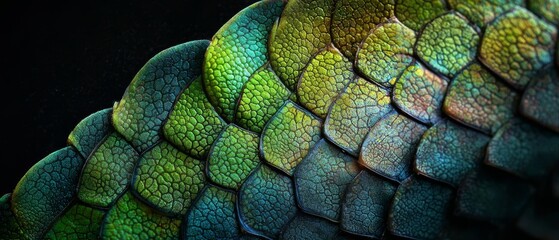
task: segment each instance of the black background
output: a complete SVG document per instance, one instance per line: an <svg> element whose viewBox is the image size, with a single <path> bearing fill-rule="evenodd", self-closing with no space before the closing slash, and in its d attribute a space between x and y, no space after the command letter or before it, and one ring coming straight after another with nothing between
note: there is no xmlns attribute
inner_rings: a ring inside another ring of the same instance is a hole
<svg viewBox="0 0 559 240"><path fill-rule="evenodd" d="M19 180L32 165L50 153L66 146L66 138L75 125L83 118L96 111L113 106L113 102L120 99L130 81L147 60L160 51L177 44L196 39L210 39L217 30L235 14L254 1L245 0L155 1L113 1L69 2L39 1L35 2L17 1L0 3L1 73L0 77L1 119L0 195L12 191Z"/></svg>
<svg viewBox="0 0 559 240"><path fill-rule="evenodd" d="M1 120L0 131L0 194L11 192L19 180L32 165L50 153L66 146L67 136L79 121L93 112L110 107L119 99L134 76L144 63L161 50L190 40L210 39L216 31L234 15L256 0L157 0L69 2L55 1L38 1L34 2L11 0L11 2L0 1L0 105ZM514 231L509 235L526 237Z"/></svg>

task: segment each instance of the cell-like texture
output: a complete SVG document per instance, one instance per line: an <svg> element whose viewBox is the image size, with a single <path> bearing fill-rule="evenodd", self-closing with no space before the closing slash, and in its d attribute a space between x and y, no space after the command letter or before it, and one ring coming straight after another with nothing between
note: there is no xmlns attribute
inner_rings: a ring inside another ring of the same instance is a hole
<svg viewBox="0 0 559 240"><path fill-rule="evenodd" d="M0 229L0 236L4 239L22 239L25 235L19 225L11 209L11 194L8 193L0 197L0 226L2 226Z"/></svg>
<svg viewBox="0 0 559 240"><path fill-rule="evenodd" d="M332 39L335 45L340 49L343 54L353 60L354 57L359 45L369 32L372 29L378 24L385 22L389 19L394 16L394 0L337 0L335 6L332 16L332 25L331 27Z"/></svg>
<svg viewBox="0 0 559 240"><path fill-rule="evenodd" d="M87 158L95 148L105 137L112 130L111 123L112 109L108 108L110 109L105 109L92 114L79 122L69 135L68 139L68 143L76 148L81 155L85 158Z"/></svg>
<svg viewBox="0 0 559 240"><path fill-rule="evenodd" d="M268 65L265 66L254 72L245 85L239 100L236 118L236 122L242 127L252 131L260 133L264 127L264 126L290 96L291 92L285 87L281 81Z"/></svg>
<svg viewBox="0 0 559 240"><path fill-rule="evenodd" d="M549 69L543 74L533 79L524 92L520 104L520 112L525 116L537 122L542 125L559 132L559 103L559 78L556 69Z"/></svg>
<svg viewBox="0 0 559 240"><path fill-rule="evenodd" d="M557 33L556 29L523 8L515 8L515 9L499 17L495 21L488 25L480 47L480 60L487 66L500 76L511 85L519 89L523 89L533 76L543 67L553 61L554 46Z"/></svg>
<svg viewBox="0 0 559 240"><path fill-rule="evenodd" d="M80 204L76 204L57 220L49 231L45 236L45 239L94 239L98 238L102 220L104 215L104 211L96 209Z"/></svg>
<svg viewBox="0 0 559 240"><path fill-rule="evenodd" d="M187 211L198 194L205 185L204 164L200 161L186 155L175 148L168 143L163 141L152 148L142 155L135 173L132 185L137 194L142 198L162 212L184 215Z"/></svg>
<svg viewBox="0 0 559 240"><path fill-rule="evenodd" d="M259 139L258 135L238 127L237 125L230 124L223 132L212 147L208 159L208 177L214 182L227 188L238 189L251 172L257 167L260 162L259 155Z"/></svg>
<svg viewBox="0 0 559 240"><path fill-rule="evenodd" d="M178 239L179 235L180 220L165 216L139 201L129 192L124 194L108 212L104 220L101 233L101 238L106 239Z"/></svg>
<svg viewBox="0 0 559 240"><path fill-rule="evenodd" d="M416 51L419 57L438 72L451 77L475 58L479 39L477 32L468 24L467 20L454 13L450 13L437 18L431 22L427 24L425 28L417 40Z"/></svg>
<svg viewBox="0 0 559 240"><path fill-rule="evenodd" d="M386 225L386 217L389 212L389 208L394 194L397 188L396 184L373 174L365 170L358 174L357 176L348 187L343 201L341 214L340 225L343 230L359 235L373 237L380 239L385 231Z"/></svg>
<svg viewBox="0 0 559 240"><path fill-rule="evenodd" d="M455 123L450 120L443 120L425 132L418 147L415 159L415 168L422 174L431 178L457 186L467 173L482 164L485 156L485 149L490 139L488 136L467 128Z"/></svg>
<svg viewBox="0 0 559 240"><path fill-rule="evenodd" d="M508 175L494 171L484 170L470 172L464 180L458 190L455 211L456 215L482 220L503 222L518 216L534 190L530 185Z"/></svg>
<svg viewBox="0 0 559 240"><path fill-rule="evenodd" d="M24 234L28 238L39 238L47 231L50 224L71 202L75 195L80 172L84 161L81 157L78 152L71 147L66 147L50 154L30 168L17 185L11 197L12 211Z"/></svg>
<svg viewBox="0 0 559 240"><path fill-rule="evenodd" d="M167 120L163 128L163 132L166 138L173 144L191 156L201 159L207 154L211 146L221 131L227 125L217 113L208 100L204 91L201 78L197 78L182 92Z"/></svg>
<svg viewBox="0 0 559 240"><path fill-rule="evenodd" d="M193 41L172 47L159 53L147 62L137 74L128 87L121 101L115 104L113 112L112 119L115 129L120 133L140 151L145 150L157 142L160 138L159 132L171 109L176 98L183 89L198 76L201 74L201 68L204 54L209 43L206 39L198 41Z"/></svg>
<svg viewBox="0 0 559 240"><path fill-rule="evenodd" d="M555 24L559 24L559 15L556 13L559 13L559 1L553 0L531 0L528 5L528 8L533 12L538 15Z"/></svg>
<svg viewBox="0 0 559 240"><path fill-rule="evenodd" d="M227 120L232 121L235 114L235 106L244 85L249 79L250 76L267 61L267 48L268 36L273 24L279 16L283 7L283 2L280 0L266 0L256 3L244 9L227 22L214 36L211 43L207 49L204 61L204 85L210 101L216 108L217 112Z"/></svg>
<svg viewBox="0 0 559 240"><path fill-rule="evenodd" d="M359 173L359 168L354 158L344 153L338 148L325 140L321 140L315 146L298 166L294 175L294 179L297 198L299 205L305 212L323 217L333 221L338 221L342 199L345 193L346 188L353 179Z"/></svg>
<svg viewBox="0 0 559 240"><path fill-rule="evenodd" d="M270 238L274 238L278 236L282 227L286 224L296 215L297 211L294 192L291 179L289 177L275 171L265 165L261 165L245 182L239 191L238 196L238 206L239 216L243 229L253 234Z"/></svg>
<svg viewBox="0 0 559 240"><path fill-rule="evenodd" d="M322 125L322 121L317 117L288 100L276 114L268 123L265 128L262 135L260 144L262 155L268 163L290 175L292 174L295 168L303 159L311 148L320 140L320 136Z"/></svg>
<svg viewBox="0 0 559 240"><path fill-rule="evenodd" d="M298 240L329 239L337 239L336 236L338 232L338 228L336 224L321 218L305 214L299 214L291 220L285 227L282 231L280 238L284 240Z"/></svg>
<svg viewBox="0 0 559 240"><path fill-rule="evenodd" d="M331 20L331 14L334 4L334 0L294 0L287 3L278 23L272 31L270 35L270 42L268 46L268 50L270 54L270 62L272 67L281 79L289 89L294 90L303 69L315 53L324 48L331 42L330 30Z"/></svg>
<svg viewBox="0 0 559 240"><path fill-rule="evenodd" d="M445 2L441 0L397 0L396 5L395 14L399 21L403 23L410 28L416 31L420 31L423 26L437 17L441 15L446 12Z"/></svg>
<svg viewBox="0 0 559 240"><path fill-rule="evenodd" d="M443 99L448 85L446 81L427 69L419 63L415 63L407 68L396 82L392 96L392 98L397 107L417 120L427 124L433 124L437 122L441 119L441 108Z"/></svg>
<svg viewBox="0 0 559 240"><path fill-rule="evenodd" d="M541 178L550 174L554 167L559 164L559 134L547 130L538 126L528 123L519 119L513 119L501 128L495 135L488 146L486 162L491 165L518 175L523 177L532 178Z"/></svg>
<svg viewBox="0 0 559 240"><path fill-rule="evenodd" d="M402 24L397 22L389 22L380 25L376 28L366 37L357 53L356 62L356 66L359 71L371 80L383 86L388 87L393 86L398 77L413 61L413 48L416 40L416 36L414 32Z"/></svg>
<svg viewBox="0 0 559 240"><path fill-rule="evenodd" d="M186 218L184 229L185 229L184 238L189 239L239 239L240 235L240 230L238 226L235 209L235 193L224 190L214 186L209 185L201 194L197 201L192 207Z"/></svg>
<svg viewBox="0 0 559 240"><path fill-rule="evenodd" d="M487 133L494 133L514 115L518 98L516 93L503 83L496 79L488 70L476 63L467 67L465 70L458 74L451 84L444 102L443 107L444 112L453 118L465 124Z"/></svg>
<svg viewBox="0 0 559 240"><path fill-rule="evenodd" d="M315 56L311 60L302 73L296 90L298 98L302 106L322 118L326 117L329 107L342 90L355 78L352 68L352 63L330 44L327 48L321 51Z"/></svg>
<svg viewBox="0 0 559 240"><path fill-rule="evenodd" d="M524 6L524 0L448 0L448 2L452 8L464 15L470 21L474 22L477 26L482 27L489 23L497 17L508 11L516 6ZM535 2L531 0L530 2Z"/></svg>
<svg viewBox="0 0 559 240"><path fill-rule="evenodd" d="M343 149L354 155L357 155L363 141L372 126L386 114L392 110L389 93L384 89L361 78L357 78L356 80L350 83L346 89L333 104L325 121L324 134L333 142Z"/></svg>
<svg viewBox="0 0 559 240"><path fill-rule="evenodd" d="M359 158L360 163L369 169L376 173L396 181L402 181L409 177L412 172L411 164L413 159L416 148L422 135L427 129L427 127L414 121L403 115L395 113L392 113L375 124L367 136L362 146Z"/></svg>
<svg viewBox="0 0 559 240"><path fill-rule="evenodd" d="M241 11L216 33L211 41L193 41L162 51L141 69L119 102L82 120L70 134L67 147L42 160L25 175L12 194L0 197L0 239L262 239L460 239L557 238L559 183L559 46L557 42L558 2L554 0L262 0Z"/></svg>
<svg viewBox="0 0 559 240"><path fill-rule="evenodd" d="M117 133L112 133L106 137L102 143L98 147L90 156L85 165L80 179L78 193L78 198L84 202L90 204L103 207L107 207L117 199L119 195L123 193L129 183L132 176L135 165L139 157L139 155L127 141Z"/></svg>
<svg viewBox="0 0 559 240"><path fill-rule="evenodd" d="M447 217L450 213L451 202L453 195L453 191L449 188L439 183L432 182L418 176L412 176L400 185L395 194L393 202L389 211L388 224L390 232L398 236L422 239L436 239L447 223Z"/></svg>

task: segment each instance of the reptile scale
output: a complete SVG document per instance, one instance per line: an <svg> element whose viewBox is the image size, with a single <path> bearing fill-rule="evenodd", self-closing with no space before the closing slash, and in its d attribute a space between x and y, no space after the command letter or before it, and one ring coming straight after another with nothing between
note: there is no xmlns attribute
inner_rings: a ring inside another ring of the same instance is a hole
<svg viewBox="0 0 559 240"><path fill-rule="evenodd" d="M82 120L69 135L67 146L47 156L28 170L11 193L0 197L0 239L403 239L498 239L522 236L540 239L559 239L559 49L557 42L559 0L263 0L245 8L224 25L211 39L184 43L158 53L137 73L119 102Z"/></svg>

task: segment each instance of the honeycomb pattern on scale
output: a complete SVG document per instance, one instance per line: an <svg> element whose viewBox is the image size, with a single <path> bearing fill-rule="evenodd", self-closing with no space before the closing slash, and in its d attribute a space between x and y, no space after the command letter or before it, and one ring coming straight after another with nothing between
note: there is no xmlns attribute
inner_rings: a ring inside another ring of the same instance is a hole
<svg viewBox="0 0 559 240"><path fill-rule="evenodd" d="M555 0L289 0L263 0L244 9L223 26L212 39L189 42L164 50L146 63L133 80L121 100L111 108L96 112L79 123L69 136L69 146L51 154L31 168L11 193L0 197L0 239L262 239L354 239L358 238L471 239L496 239L512 235L559 240L559 93L557 27L559 23L559 1Z"/></svg>

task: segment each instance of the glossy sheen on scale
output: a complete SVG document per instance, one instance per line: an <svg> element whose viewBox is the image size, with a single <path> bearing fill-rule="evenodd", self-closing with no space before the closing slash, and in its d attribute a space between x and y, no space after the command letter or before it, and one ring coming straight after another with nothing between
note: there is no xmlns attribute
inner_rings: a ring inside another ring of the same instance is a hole
<svg viewBox="0 0 559 240"><path fill-rule="evenodd" d="M368 238L463 239L506 238L510 233L545 239L559 239L559 206L559 182L559 93L557 27L559 23L559 2L555 0L506 1L404 0L264 0L247 7L224 25L211 39L185 43L160 52L139 71L121 100L112 107L95 113L81 121L69 136L69 145L39 161L20 181L13 192L0 197L0 239L345 239Z"/></svg>

